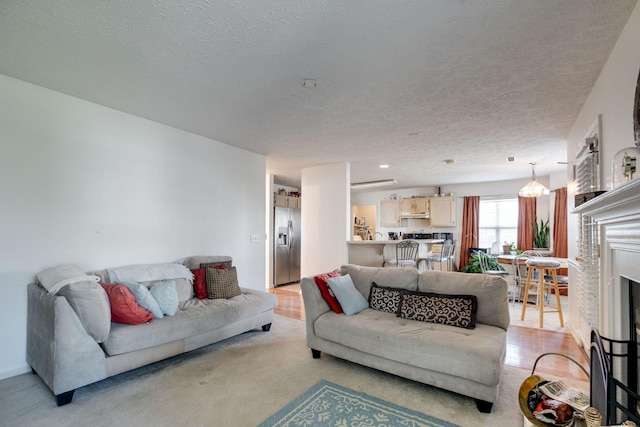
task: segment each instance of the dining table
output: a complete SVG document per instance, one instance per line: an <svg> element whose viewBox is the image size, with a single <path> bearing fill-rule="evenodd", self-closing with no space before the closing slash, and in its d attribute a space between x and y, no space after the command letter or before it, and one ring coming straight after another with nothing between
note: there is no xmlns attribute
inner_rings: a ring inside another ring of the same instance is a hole
<svg viewBox="0 0 640 427"><path fill-rule="evenodd" d="M514 259L519 255L513 254L501 254L496 256L496 260L501 264L507 264L512 265ZM560 263L560 268L568 268L568 258L554 257L549 256L549 257L544 256L545 260L555 261ZM524 265L527 259L523 258L518 260L518 264Z"/></svg>

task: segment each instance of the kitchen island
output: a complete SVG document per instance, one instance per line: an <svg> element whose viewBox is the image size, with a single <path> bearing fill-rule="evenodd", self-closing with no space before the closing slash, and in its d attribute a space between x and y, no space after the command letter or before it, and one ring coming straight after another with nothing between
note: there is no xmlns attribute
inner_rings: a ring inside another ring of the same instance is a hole
<svg viewBox="0 0 640 427"><path fill-rule="evenodd" d="M385 258L395 258L395 246L401 240L365 240L361 241L348 241L348 260L349 264L353 264L365 266L379 267L383 265ZM419 247L418 257L426 257L431 251L431 245L438 243L443 243L445 239L414 239L420 244Z"/></svg>

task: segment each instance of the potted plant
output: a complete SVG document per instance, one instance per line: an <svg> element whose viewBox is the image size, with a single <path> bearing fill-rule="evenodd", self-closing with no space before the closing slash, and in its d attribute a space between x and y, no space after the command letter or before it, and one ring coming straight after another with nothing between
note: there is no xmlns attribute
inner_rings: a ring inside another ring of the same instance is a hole
<svg viewBox="0 0 640 427"><path fill-rule="evenodd" d="M479 257L475 252L469 259L467 263L460 271L466 273L482 273L482 269L480 263ZM504 268L500 265L496 259L492 257L488 259L488 265L489 269L494 270L504 270Z"/></svg>
<svg viewBox="0 0 640 427"><path fill-rule="evenodd" d="M517 253L515 252L517 252L516 246L514 242L509 243L508 241L505 241L502 248L503 248L503 254Z"/></svg>
<svg viewBox="0 0 640 427"><path fill-rule="evenodd" d="M502 247L503 251L503 254L510 254L510 252L511 244L510 244L506 241L505 241Z"/></svg>
<svg viewBox="0 0 640 427"><path fill-rule="evenodd" d="M533 249L549 249L549 232L550 234L549 220L546 221L540 220L539 225L537 222L537 216L536 219L532 225L533 227Z"/></svg>

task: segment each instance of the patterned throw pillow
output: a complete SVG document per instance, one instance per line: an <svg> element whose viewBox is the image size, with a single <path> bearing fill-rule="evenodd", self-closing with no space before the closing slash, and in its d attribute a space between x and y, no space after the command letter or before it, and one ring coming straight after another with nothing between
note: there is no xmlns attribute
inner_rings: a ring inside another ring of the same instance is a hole
<svg viewBox="0 0 640 427"><path fill-rule="evenodd" d="M238 283L236 267L220 269L211 267L206 269L206 278L208 297L210 299L231 298L241 294L242 293Z"/></svg>
<svg viewBox="0 0 640 427"><path fill-rule="evenodd" d="M442 324L469 329L474 329L475 327L477 308L477 297L473 295L451 295L431 293L424 293L408 291L402 291L400 298L400 304L398 310L398 316L402 318L427 322Z"/></svg>
<svg viewBox="0 0 640 427"><path fill-rule="evenodd" d="M327 284L327 280L333 277L341 276L341 273L339 269L337 269L328 273L318 275L314 277L315 282L319 289L323 298L334 312L338 314L343 312L339 302Z"/></svg>
<svg viewBox="0 0 640 427"><path fill-rule="evenodd" d="M399 306L401 289L382 287L373 282L369 296L369 304L370 308L380 311L397 314Z"/></svg>

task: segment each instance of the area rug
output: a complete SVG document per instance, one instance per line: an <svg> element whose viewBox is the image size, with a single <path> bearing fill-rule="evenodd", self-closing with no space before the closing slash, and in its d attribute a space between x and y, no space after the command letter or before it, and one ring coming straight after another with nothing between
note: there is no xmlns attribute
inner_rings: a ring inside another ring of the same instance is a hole
<svg viewBox="0 0 640 427"><path fill-rule="evenodd" d="M522 426L523 417L519 409L517 398L520 386L532 371L505 366L498 400L489 414L478 412L474 399L362 366L323 353L321 359L313 359L305 340L305 322L276 315L270 332L255 330L203 348L77 389L71 404L57 408L54 396L38 376L28 373L0 380L0 426L23 427L77 426L114 427L137 425L160 427L188 426L195 427L216 426L255 427L295 399L319 381L325 380L411 410L421 412L461 427Z"/></svg>
<svg viewBox="0 0 640 427"><path fill-rule="evenodd" d="M259 427L336 426L347 426L356 425L372 427L380 426L435 427L460 427L454 424L439 419L374 397L324 380L321 380L267 420L261 423Z"/></svg>

